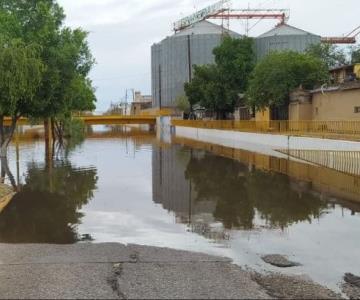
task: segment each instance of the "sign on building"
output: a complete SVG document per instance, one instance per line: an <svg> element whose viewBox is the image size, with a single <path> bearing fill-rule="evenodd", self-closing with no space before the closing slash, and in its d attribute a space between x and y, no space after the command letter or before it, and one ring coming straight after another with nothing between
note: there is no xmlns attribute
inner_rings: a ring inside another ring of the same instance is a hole
<svg viewBox="0 0 360 300"><path fill-rule="evenodd" d="M224 5L230 2L230 0L222 0L218 2L201 10L200 10L193 14L178 21L174 23L174 30L177 31L181 30L192 25L193 24L205 19L209 16L217 13L224 9Z"/></svg>

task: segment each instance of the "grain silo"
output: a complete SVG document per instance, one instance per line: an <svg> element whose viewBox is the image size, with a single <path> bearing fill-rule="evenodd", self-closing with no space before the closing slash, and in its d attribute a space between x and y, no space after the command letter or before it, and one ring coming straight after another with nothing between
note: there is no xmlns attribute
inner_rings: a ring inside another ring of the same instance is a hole
<svg viewBox="0 0 360 300"><path fill-rule="evenodd" d="M241 37L241 35L230 31L220 26L204 20L194 24L180 31L158 43L153 45L151 50L152 64L152 93L154 100L154 107L158 108L169 107L175 107L175 102L176 98L184 93L184 83L190 81L193 75L193 65L201 65L214 63L214 56L212 52L215 47L220 45L223 34L228 34L233 37Z"/></svg>
<svg viewBox="0 0 360 300"><path fill-rule="evenodd" d="M274 51L291 50L299 52L303 52L312 44L317 44L321 42L321 37L289 25L284 23L279 25L273 29L257 37L255 41L257 57L261 58L267 55L269 52Z"/></svg>

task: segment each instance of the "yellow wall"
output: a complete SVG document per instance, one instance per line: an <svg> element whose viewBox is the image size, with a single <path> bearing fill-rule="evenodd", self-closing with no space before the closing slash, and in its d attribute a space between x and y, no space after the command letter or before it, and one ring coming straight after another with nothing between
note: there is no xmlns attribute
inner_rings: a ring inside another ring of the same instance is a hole
<svg viewBox="0 0 360 300"><path fill-rule="evenodd" d="M255 120L259 122L264 121L270 121L270 110L271 109L267 108L266 109L259 111L256 112Z"/></svg>
<svg viewBox="0 0 360 300"><path fill-rule="evenodd" d="M360 63L356 64L355 63L354 69L354 73L355 73L357 78L360 79Z"/></svg>
<svg viewBox="0 0 360 300"><path fill-rule="evenodd" d="M360 120L360 113L355 113L354 111L355 107L360 107L360 89L354 89L352 90L347 90L332 92L328 92L324 94L320 93L316 93L313 95L312 114L313 120L321 121L342 120Z"/></svg>
<svg viewBox="0 0 360 300"><path fill-rule="evenodd" d="M291 103L289 106L289 120L292 121L308 120L312 120L312 104L310 103Z"/></svg>

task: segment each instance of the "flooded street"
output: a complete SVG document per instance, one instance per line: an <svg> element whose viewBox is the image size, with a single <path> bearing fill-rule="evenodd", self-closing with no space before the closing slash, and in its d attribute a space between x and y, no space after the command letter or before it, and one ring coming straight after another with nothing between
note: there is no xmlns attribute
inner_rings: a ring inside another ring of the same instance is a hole
<svg viewBox="0 0 360 300"><path fill-rule="evenodd" d="M259 270L280 271L264 263L260 257L269 254L282 254L303 265L282 271L288 274L307 275L317 282L335 289L346 271L356 273L360 268L360 203L348 201L359 199L360 180L358 176L302 163L252 153L197 144L184 140L174 140L172 144L160 142L154 133L136 131L132 132L110 131L99 126L80 144L69 149L57 152L53 161L46 161L44 141L21 140L19 148L19 162L17 163L15 145L11 147L9 154L9 168L17 185L21 187L15 197L0 213L0 243L36 243L69 244L81 242L116 242L155 246L201 252L229 257L237 264Z"/></svg>

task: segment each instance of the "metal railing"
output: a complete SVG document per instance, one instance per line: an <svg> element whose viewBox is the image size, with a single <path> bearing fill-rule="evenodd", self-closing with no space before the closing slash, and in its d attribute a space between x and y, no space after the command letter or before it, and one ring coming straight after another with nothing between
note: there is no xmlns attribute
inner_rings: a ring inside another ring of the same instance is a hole
<svg viewBox="0 0 360 300"><path fill-rule="evenodd" d="M248 132L264 133L285 134L304 136L320 136L325 137L348 138L358 140L360 140L360 121L245 121L223 120L188 120L172 119L172 126L190 127L208 129L228 130Z"/></svg>
<svg viewBox="0 0 360 300"><path fill-rule="evenodd" d="M318 150L309 150L287 149L285 150L278 150L278 151L296 158L322 166L336 170L342 172L355 175L360 176L360 151L340 151Z"/></svg>

